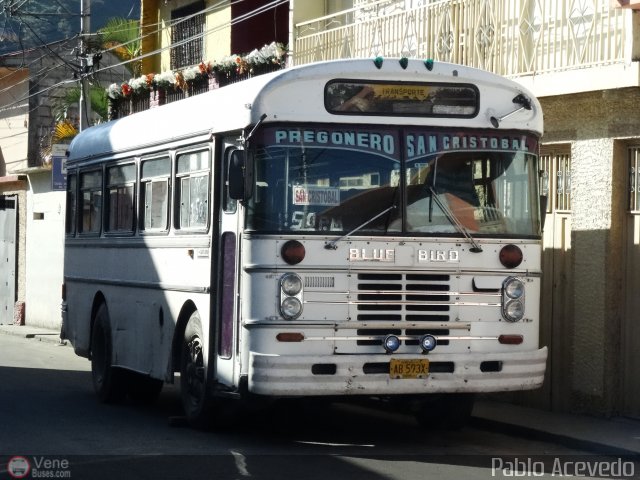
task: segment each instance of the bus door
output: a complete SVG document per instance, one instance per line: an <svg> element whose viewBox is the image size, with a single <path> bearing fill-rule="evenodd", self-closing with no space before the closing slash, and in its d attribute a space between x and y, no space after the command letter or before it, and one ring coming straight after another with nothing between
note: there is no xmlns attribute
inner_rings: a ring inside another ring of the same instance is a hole
<svg viewBox="0 0 640 480"><path fill-rule="evenodd" d="M238 302L239 228L242 208L238 201L229 198L227 185L228 169L230 154L236 147L237 136L227 138L223 143L222 174L218 176L219 185L216 191L220 192L219 215L220 222L219 237L219 255L217 269L218 286L217 291L217 320L216 371L217 381L225 385L237 385L235 378L240 374L235 369L238 346L239 327L237 322Z"/></svg>

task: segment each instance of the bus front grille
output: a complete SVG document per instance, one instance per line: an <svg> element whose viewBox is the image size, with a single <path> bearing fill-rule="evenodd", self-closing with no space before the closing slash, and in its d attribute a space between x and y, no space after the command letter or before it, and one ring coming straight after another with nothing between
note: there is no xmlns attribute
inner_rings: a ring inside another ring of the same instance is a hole
<svg viewBox="0 0 640 480"><path fill-rule="evenodd" d="M356 300L356 317L358 321L367 322L369 328L357 329L358 346L380 346L385 335L393 334L404 337L413 337L402 341L407 346L418 346L418 338L426 334L430 334L438 337L438 345L448 345L449 341L444 338L450 334L448 329L436 328L432 325L450 321L451 295L450 276L441 274L383 273L362 273L357 275L356 291L352 292ZM401 328L379 329L369 327L374 322L411 322L411 328Z"/></svg>

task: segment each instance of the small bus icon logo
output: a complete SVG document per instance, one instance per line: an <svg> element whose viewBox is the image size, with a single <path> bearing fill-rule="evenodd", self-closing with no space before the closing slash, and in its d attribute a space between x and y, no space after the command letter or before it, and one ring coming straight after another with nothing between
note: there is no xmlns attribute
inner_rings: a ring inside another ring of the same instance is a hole
<svg viewBox="0 0 640 480"><path fill-rule="evenodd" d="M25 478L29 473L31 469L30 465L28 461L25 457L19 456L13 456L9 461L7 465L7 470L9 474L12 478L21 479Z"/></svg>

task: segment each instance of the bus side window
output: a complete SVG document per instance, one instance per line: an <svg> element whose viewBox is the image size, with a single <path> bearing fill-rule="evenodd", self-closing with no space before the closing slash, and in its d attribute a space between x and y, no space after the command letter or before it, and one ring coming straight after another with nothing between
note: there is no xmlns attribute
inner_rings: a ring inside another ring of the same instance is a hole
<svg viewBox="0 0 640 480"><path fill-rule="evenodd" d="M80 174L80 207L82 218L79 226L81 234L99 234L101 227L102 195L102 171L92 171Z"/></svg>
<svg viewBox="0 0 640 480"><path fill-rule="evenodd" d="M209 191L209 150L204 150L177 155L177 182L179 207L178 229L205 229L208 225L210 192Z"/></svg>
<svg viewBox="0 0 640 480"><path fill-rule="evenodd" d="M108 208L107 212L106 231L110 233L133 233L134 229L134 207L136 176L136 164L128 164L109 167L107 170L106 204Z"/></svg>
<svg viewBox="0 0 640 480"><path fill-rule="evenodd" d="M148 232L153 231L160 232L168 230L169 199L170 197L169 186L171 171L171 162L169 157L164 157L155 159L145 160L141 163L141 191L142 195L141 208L141 229Z"/></svg>
<svg viewBox="0 0 640 480"><path fill-rule="evenodd" d="M77 174L69 172L67 180L66 212L65 223L65 233L69 236L75 235L77 222L76 215L77 217Z"/></svg>

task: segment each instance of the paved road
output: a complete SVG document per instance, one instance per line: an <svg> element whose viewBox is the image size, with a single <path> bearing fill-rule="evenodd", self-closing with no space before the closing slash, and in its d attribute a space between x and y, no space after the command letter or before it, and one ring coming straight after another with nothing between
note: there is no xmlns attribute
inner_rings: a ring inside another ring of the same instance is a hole
<svg viewBox="0 0 640 480"><path fill-rule="evenodd" d="M113 406L99 404L93 395L88 361L75 356L71 348L9 335L0 335L0 478L9 478L8 461L15 456L23 456L32 470L30 475L45 472L64 478L232 479L238 478L337 479L398 479L451 478L480 479L491 478L491 459L498 456L571 455L584 453L561 446L471 427L455 432L432 432L423 430L408 416L348 405L333 405L321 413L310 414L309 410L292 408L274 410L246 417L233 431L205 432L170 425L169 419L181 414L177 389L171 385L165 388L158 403L150 408L129 404ZM15 457L11 469L24 460Z"/></svg>

